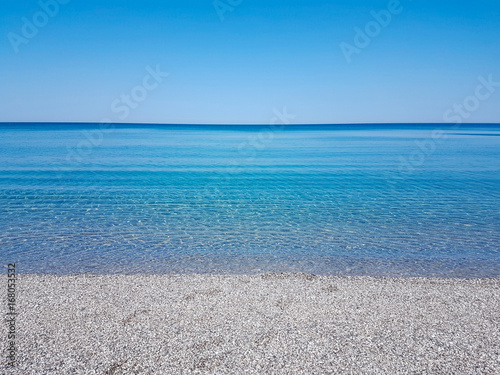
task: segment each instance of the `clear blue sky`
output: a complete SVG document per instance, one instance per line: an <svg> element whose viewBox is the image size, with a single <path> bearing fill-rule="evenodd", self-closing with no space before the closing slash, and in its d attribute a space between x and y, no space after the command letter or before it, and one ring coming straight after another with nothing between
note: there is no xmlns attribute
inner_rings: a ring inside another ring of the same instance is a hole
<svg viewBox="0 0 500 375"><path fill-rule="evenodd" d="M399 12L391 15L390 22L378 30L372 22L370 43L351 55L349 64L340 46L343 42L357 48L355 42L356 28L364 30L373 17L370 11L388 10L388 1L347 0L337 1L299 0L276 1L252 0L220 0L228 7L221 20L212 0L98 0L72 0L44 20L38 0L0 0L0 121L71 121L97 122L107 118L115 122L204 123L270 123L274 108L296 115L293 123L420 122L443 122L443 114L475 93L481 76L500 82L500 0L461 1L401 0ZM462 117L465 122L500 122L500 87L491 88L490 96L484 100L487 92L484 88L477 103L469 98L469 108L475 108ZM157 87L148 91L139 87L146 77L150 89L156 83L147 78L149 66L154 69L159 65L161 71L170 73ZM135 87L136 98L146 93L145 101L124 104L121 94L131 94ZM22 30L26 20L41 25L36 35L29 35L29 27Z"/></svg>

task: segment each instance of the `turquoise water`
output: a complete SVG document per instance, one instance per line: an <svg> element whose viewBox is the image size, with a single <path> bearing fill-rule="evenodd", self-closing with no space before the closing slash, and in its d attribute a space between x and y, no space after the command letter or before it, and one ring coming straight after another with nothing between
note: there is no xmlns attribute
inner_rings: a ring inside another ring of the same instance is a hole
<svg viewBox="0 0 500 375"><path fill-rule="evenodd" d="M101 130L98 125L4 124L0 126L0 251L3 263L16 262L21 273L139 273L195 272L248 273L274 271L300 271L320 274L465 277L500 276L500 126L463 126L452 128L441 125L411 126L405 125L288 127L256 127L118 126Z"/></svg>

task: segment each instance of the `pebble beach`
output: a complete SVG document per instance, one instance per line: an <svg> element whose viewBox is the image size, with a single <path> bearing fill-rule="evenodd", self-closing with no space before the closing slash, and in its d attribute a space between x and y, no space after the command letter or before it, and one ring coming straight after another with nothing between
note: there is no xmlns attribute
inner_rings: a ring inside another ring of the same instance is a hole
<svg viewBox="0 0 500 375"><path fill-rule="evenodd" d="M318 276L310 274L269 273L257 275L224 275L202 274L166 275L17 275L16 294L16 368L7 366L7 325L2 323L0 374L322 374L500 374L500 279L379 278ZM8 280L4 274L1 280L5 286Z"/></svg>

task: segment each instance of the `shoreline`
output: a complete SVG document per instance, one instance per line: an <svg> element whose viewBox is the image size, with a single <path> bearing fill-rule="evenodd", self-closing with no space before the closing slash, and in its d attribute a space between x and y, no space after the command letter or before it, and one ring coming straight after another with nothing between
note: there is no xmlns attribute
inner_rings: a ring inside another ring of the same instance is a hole
<svg viewBox="0 0 500 375"><path fill-rule="evenodd" d="M302 273L267 273L252 275L183 274L141 275L70 275L18 274L16 286L16 345L19 361L15 369L6 367L7 325L2 323L0 372L8 374L62 374L197 373L201 374L272 373L469 373L494 374L500 366L500 278L467 279L463 278L336 276L320 276ZM8 275L2 275L1 279L6 293ZM4 296L4 317L8 303Z"/></svg>

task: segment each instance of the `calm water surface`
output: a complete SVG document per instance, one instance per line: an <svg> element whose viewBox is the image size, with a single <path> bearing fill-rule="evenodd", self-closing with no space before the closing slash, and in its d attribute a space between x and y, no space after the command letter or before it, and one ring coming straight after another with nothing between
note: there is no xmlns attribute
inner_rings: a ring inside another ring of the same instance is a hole
<svg viewBox="0 0 500 375"><path fill-rule="evenodd" d="M291 129L252 127L121 126L103 131L96 125L4 124L0 126L0 251L3 263L16 262L21 273L136 273L197 272L246 273L274 271L298 271L324 274L363 275L475 277L500 275L500 127L484 126L449 128L437 125L422 126L298 127ZM444 135L433 131L439 128L444 129Z"/></svg>

